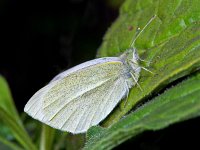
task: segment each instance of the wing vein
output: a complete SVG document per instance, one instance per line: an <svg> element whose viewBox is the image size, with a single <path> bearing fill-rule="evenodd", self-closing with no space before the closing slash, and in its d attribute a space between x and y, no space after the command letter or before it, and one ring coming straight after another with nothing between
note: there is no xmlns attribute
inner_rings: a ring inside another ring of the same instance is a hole
<svg viewBox="0 0 200 150"><path fill-rule="evenodd" d="M68 105L73 102L73 103L78 100L79 100L77 96L76 98L72 99L72 100L65 104L63 104L65 105L56 112L54 114L50 119L49 117L49 121L50 121L55 117L56 117L57 114L61 111ZM85 92L81 95L79 95L79 97L82 96L82 95L87 93L90 92L90 91L95 89L105 84L107 84L105 83L109 81L114 78L109 78L111 79L106 80L106 82L104 82L101 84L93 88L90 88L92 89ZM74 100L75 100L75 101L74 102Z"/></svg>
<svg viewBox="0 0 200 150"><path fill-rule="evenodd" d="M96 110L90 122L89 127L91 125L95 115L99 110L100 109L98 109L101 103L99 102L98 108ZM106 95L107 97L107 93L106 92L101 100L102 101L105 97ZM109 99L108 97L106 100L106 105ZM110 93L113 93L114 89L112 89L112 91ZM116 80L120 79L118 78L114 79ZM110 95L112 94L108 94ZM115 84L116 84L116 83L115 82ZM111 86L110 85L110 87L111 87ZM110 88L109 87L109 89L110 89ZM111 96L109 96L109 97L110 97Z"/></svg>
<svg viewBox="0 0 200 150"><path fill-rule="evenodd" d="M86 93L92 90L93 89L94 89L104 84L113 78L114 77L110 78L109 78L104 81L103 81L98 85L95 87L93 87L89 89L82 92L81 92L73 97L71 99L69 102L69 103L74 99L78 98L79 97L85 93ZM42 108L45 109L46 109L46 108L51 106L51 105L57 101L57 99L60 99L58 98L51 103L47 105L44 107ZM113 77L117 76L119 75L116 75ZM68 104L68 103L67 102L67 104Z"/></svg>
<svg viewBox="0 0 200 150"><path fill-rule="evenodd" d="M105 115L106 111L105 110L105 106L102 112L103 116L100 117L106 116ZM117 85L117 83L121 81L119 78L118 82L115 83L115 85ZM115 86L112 91L114 91L115 90L117 86L116 86ZM107 103L104 105L107 106L108 102L107 100ZM112 94L111 92L110 96ZM120 97L120 99L121 99L121 98Z"/></svg>

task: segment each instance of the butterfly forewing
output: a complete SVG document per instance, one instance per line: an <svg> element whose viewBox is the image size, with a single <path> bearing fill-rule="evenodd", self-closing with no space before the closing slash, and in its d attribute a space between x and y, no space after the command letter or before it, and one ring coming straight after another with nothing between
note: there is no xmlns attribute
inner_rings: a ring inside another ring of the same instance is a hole
<svg viewBox="0 0 200 150"><path fill-rule="evenodd" d="M77 66L69 70L62 73L55 78L46 86L40 90L30 99L25 108L25 111L34 118L39 120L51 126L56 128L74 133L78 133L85 132L90 126L98 124L99 122L107 116L126 93L127 91L125 79L123 78L123 74L127 72L123 63L120 59L116 57L108 58L96 59Z"/></svg>

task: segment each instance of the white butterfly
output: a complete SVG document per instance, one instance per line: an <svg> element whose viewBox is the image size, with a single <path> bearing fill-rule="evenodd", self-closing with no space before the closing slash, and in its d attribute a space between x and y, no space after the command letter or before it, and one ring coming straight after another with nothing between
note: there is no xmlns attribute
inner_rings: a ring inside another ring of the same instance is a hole
<svg viewBox="0 0 200 150"><path fill-rule="evenodd" d="M90 127L98 124L106 117L125 96L128 96L129 89L137 83L140 73L142 67L139 66L138 61L139 57L135 49L131 48L127 50L121 56L117 57L108 57L96 59L86 62L74 67L59 74L48 84L33 95L26 105L24 111L34 118L50 126L61 130L70 132L75 134L80 133L86 132ZM154 19L152 18L138 35L143 31L146 26ZM134 43L138 36L137 36L133 42Z"/></svg>

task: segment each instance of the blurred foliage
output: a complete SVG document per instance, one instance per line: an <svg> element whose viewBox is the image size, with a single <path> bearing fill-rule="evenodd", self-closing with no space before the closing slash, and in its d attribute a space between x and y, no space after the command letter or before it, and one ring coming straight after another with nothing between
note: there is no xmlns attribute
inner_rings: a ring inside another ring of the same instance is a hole
<svg viewBox="0 0 200 150"><path fill-rule="evenodd" d="M1 136L0 141L1 139L2 143L6 144L12 148L13 149L19 149L21 148L17 145L13 143L10 142L14 140L15 140L19 142L23 148L28 149L32 149L32 150L36 149L35 145L32 143L31 138L30 138L25 130L14 104L11 96L9 88L5 80L1 75L0 77L0 114ZM7 134L7 136L3 136L5 135L6 132ZM8 140L7 141L7 142L4 141Z"/></svg>
<svg viewBox="0 0 200 150"><path fill-rule="evenodd" d="M53 149L57 150L62 149L80 149L86 143L84 149L110 149L131 138L141 133L146 130L158 130L166 127L174 123L196 117L200 115L200 103L199 99L200 85L200 72L199 74L200 62L200 4L199 0L133 0L126 0L120 8L120 14L118 18L109 29L106 34L103 42L98 52L98 57L113 56L118 55L128 48L133 37L136 33L138 27L143 28L148 21L154 14L158 17L149 25L136 41L135 46L141 58L147 61L141 64L155 73L151 75L143 70L139 81L143 91L134 86L130 92L127 104L124 109L124 100L101 125L105 127L111 126L108 128L103 128L98 126L93 127L89 130L85 140L85 134L73 135L56 130L40 123L34 120L27 120L25 115L20 118L16 109L8 86L4 78L0 75L0 125L1 129L0 134L0 149L10 149L19 150L23 149L32 150L36 149L47 150ZM111 0L107 2L112 6L117 7L122 1L116 3ZM183 77L188 78L182 82ZM142 106L137 105L144 102Z"/></svg>
<svg viewBox="0 0 200 150"><path fill-rule="evenodd" d="M118 9L122 4L125 0L107 0L106 2L108 6L109 6L115 9Z"/></svg>

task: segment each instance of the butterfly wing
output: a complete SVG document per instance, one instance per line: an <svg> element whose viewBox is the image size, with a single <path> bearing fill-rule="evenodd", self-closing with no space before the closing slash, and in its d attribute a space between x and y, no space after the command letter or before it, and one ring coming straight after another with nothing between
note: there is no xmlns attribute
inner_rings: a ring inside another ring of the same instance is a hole
<svg viewBox="0 0 200 150"><path fill-rule="evenodd" d="M88 128L94 125L96 125L106 117L123 97L127 92L127 88L125 80L122 75L126 71L123 63L120 59L116 57L106 58L96 59L77 66L62 73L55 77L49 84L38 91L29 101L25 106L25 110L28 114L34 118L39 120L53 127L61 130L68 131L74 133L81 133L87 131Z"/></svg>

